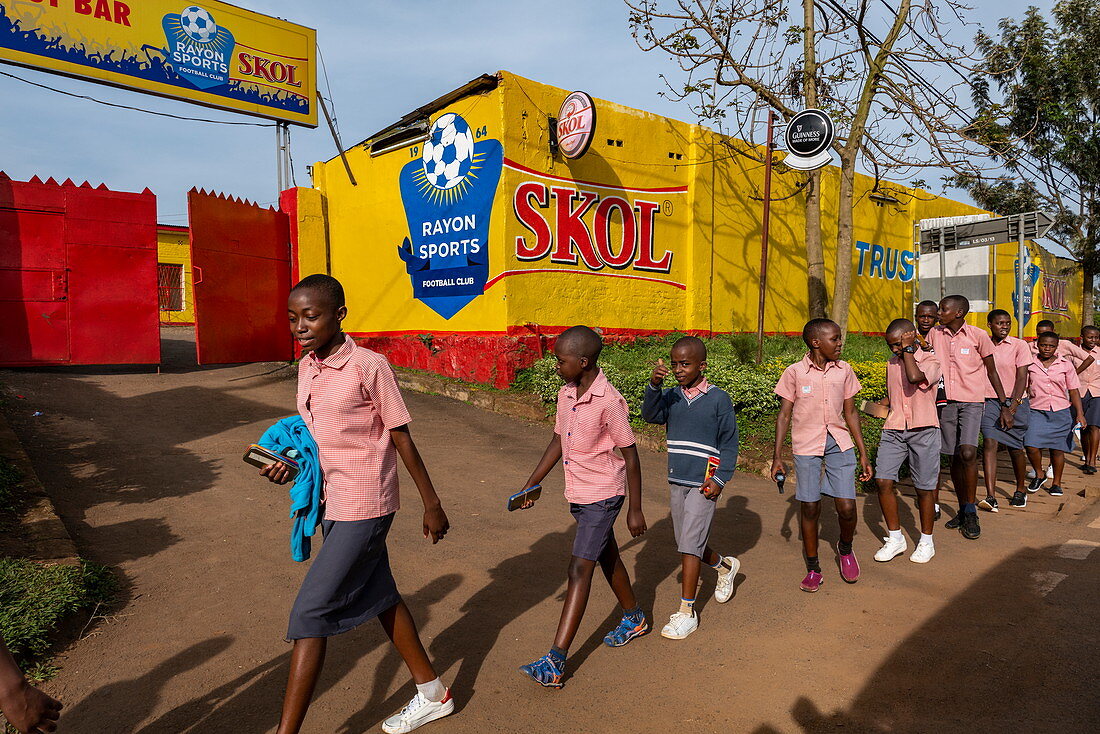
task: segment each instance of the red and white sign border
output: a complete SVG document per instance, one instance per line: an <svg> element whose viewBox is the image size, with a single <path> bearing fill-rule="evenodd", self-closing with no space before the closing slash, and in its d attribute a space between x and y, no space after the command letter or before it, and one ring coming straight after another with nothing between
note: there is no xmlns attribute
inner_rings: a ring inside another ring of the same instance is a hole
<svg viewBox="0 0 1100 734"><path fill-rule="evenodd" d="M556 123L557 141L558 149L566 159L577 159L583 156L589 149L595 134L597 119L596 107L590 95L582 91L574 91L567 96L561 105ZM571 147L564 144L561 130L563 123L578 115L588 112L590 121L584 128L570 133L564 138L573 138L577 136L583 136L580 146ZM581 101L581 107L571 111L567 117L567 109L573 101Z"/></svg>

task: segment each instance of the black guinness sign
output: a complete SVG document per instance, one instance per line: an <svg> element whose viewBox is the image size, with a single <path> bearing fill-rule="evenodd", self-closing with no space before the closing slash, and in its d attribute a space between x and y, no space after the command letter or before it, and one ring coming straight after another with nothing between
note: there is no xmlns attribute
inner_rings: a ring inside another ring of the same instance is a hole
<svg viewBox="0 0 1100 734"><path fill-rule="evenodd" d="M788 124L784 134L786 146L789 154L784 161L788 166L800 170L813 170L827 164L831 159L830 150L835 138L834 126L830 118L820 109L807 109L795 115Z"/></svg>

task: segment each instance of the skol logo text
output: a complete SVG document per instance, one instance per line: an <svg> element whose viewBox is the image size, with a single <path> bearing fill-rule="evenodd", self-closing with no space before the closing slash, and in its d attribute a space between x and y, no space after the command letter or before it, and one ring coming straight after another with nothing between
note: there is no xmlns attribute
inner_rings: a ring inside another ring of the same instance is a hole
<svg viewBox="0 0 1100 734"><path fill-rule="evenodd" d="M548 186L542 183L529 181L518 186L514 194L513 205L517 219L533 236L518 236L515 242L516 257L524 262L548 258L554 263L573 265L581 263L590 270L631 268L640 271L668 273L671 269L674 254L670 251L657 251L654 238L655 217L662 205L658 202L640 200L630 201L618 195L601 196L596 193L563 186Z"/></svg>

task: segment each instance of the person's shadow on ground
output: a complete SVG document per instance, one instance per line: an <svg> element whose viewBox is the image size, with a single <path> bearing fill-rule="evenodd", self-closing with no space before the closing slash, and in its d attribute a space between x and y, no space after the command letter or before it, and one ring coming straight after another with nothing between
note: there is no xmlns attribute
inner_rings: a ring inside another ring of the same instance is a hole
<svg viewBox="0 0 1100 734"><path fill-rule="evenodd" d="M491 570L489 583L471 596L461 608L462 616L434 638L429 646L429 655L441 676L458 662L460 667L453 675L451 686L459 709L473 696L479 672L505 626L552 596L565 580L565 570L570 554L573 530L549 533L534 543L528 551L504 560ZM370 697L361 711L347 720L340 731L357 732L367 731L376 724L378 714L399 705L412 695L412 685L405 686L386 699L388 684L403 664L395 650L389 650L381 662ZM553 630L546 630L547 638L552 636ZM516 661L517 667L528 660Z"/></svg>
<svg viewBox="0 0 1100 734"><path fill-rule="evenodd" d="M289 666L290 650L213 689L206 694L176 707L139 730L137 734L177 734L188 731L268 731L278 722ZM314 701L345 678L362 658L378 647L390 644L379 624L369 622L330 641L325 663L314 694ZM446 574L425 584L421 589L405 598L419 625L423 626L430 614L430 608L457 589L463 579L459 574ZM146 677L132 683L127 701L153 699ZM379 666L373 676L375 689L387 690L398 670ZM158 689L165 686L172 676L158 682ZM136 731L132 726L117 731ZM89 696L90 700L99 696L98 692ZM135 723L145 717L133 717Z"/></svg>

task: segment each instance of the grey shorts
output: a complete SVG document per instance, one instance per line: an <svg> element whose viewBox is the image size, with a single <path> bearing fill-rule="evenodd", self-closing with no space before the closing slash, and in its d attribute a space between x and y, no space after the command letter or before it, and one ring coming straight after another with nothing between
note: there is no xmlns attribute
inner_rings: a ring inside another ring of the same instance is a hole
<svg viewBox="0 0 1100 734"><path fill-rule="evenodd" d="M311 564L293 606L288 627L287 640L324 637L340 634L376 617L401 601L390 568L386 540L394 513L382 517L355 521L322 521L323 545Z"/></svg>
<svg viewBox="0 0 1100 734"><path fill-rule="evenodd" d="M875 466L875 478L897 481L902 464L908 459L911 474L915 488L919 490L933 490L937 487L940 468L940 431L934 426L912 430L885 429L882 433L878 449Z"/></svg>
<svg viewBox="0 0 1100 734"><path fill-rule="evenodd" d="M678 551L682 554L690 554L701 558L707 545L712 521L717 503L705 497L699 487L689 487L670 483L670 502L671 514Z"/></svg>
<svg viewBox="0 0 1100 734"><path fill-rule="evenodd" d="M818 502L823 494L836 498L856 499L855 481L857 461L855 447L842 452L832 436L827 433L825 456L794 456L796 479L795 499L805 502Z"/></svg>
<svg viewBox="0 0 1100 734"><path fill-rule="evenodd" d="M959 446L970 446L977 447L979 434L984 412L984 402L978 403L948 401L939 411L941 434L941 453L947 455L953 455Z"/></svg>
<svg viewBox="0 0 1100 734"><path fill-rule="evenodd" d="M572 555L587 560L598 561L608 544L615 543L613 527L625 500L624 496L620 495L593 503L585 504L570 503L570 511L577 523L577 529L573 547Z"/></svg>

